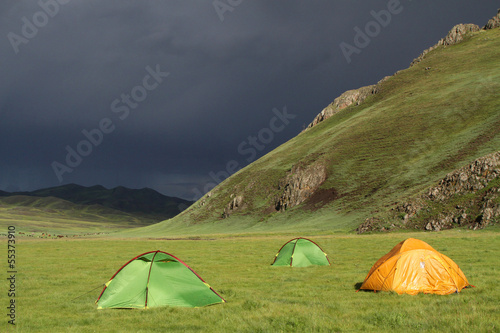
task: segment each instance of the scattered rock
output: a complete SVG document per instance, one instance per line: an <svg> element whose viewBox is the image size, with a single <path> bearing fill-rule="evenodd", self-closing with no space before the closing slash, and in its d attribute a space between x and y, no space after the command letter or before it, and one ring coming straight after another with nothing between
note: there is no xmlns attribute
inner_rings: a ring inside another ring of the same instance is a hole
<svg viewBox="0 0 500 333"><path fill-rule="evenodd" d="M232 199L228 204L224 210L222 214L222 218L227 218L235 211L239 209L243 208L243 196L235 196L233 193L231 196Z"/></svg>
<svg viewBox="0 0 500 333"><path fill-rule="evenodd" d="M356 230L357 233L360 234L373 231L380 231L386 228L383 228L381 224L381 220L371 217L373 218L367 218L364 223L361 224Z"/></svg>
<svg viewBox="0 0 500 333"><path fill-rule="evenodd" d="M410 67L411 67L422 61L428 53L434 50L439 46L437 44L425 50L416 58L411 62Z"/></svg>
<svg viewBox="0 0 500 333"><path fill-rule="evenodd" d="M208 192L201 200L199 200L198 206L201 207L205 205L208 198L210 198L212 196L212 192Z"/></svg>
<svg viewBox="0 0 500 333"><path fill-rule="evenodd" d="M425 230L432 231L439 231L447 229L451 229L453 227L452 222L453 224L453 219L452 217L448 215L449 216L439 216L435 219L433 219L429 220L425 227Z"/></svg>

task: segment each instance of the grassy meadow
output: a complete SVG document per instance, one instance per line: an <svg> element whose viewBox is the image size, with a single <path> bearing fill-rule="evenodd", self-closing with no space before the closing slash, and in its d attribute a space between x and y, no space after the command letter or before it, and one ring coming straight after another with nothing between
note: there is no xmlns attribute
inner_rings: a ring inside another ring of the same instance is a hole
<svg viewBox="0 0 500 333"><path fill-rule="evenodd" d="M16 237L17 268L16 283L16 331L21 332L343 332L351 331L392 332L422 331L429 332L500 332L499 288L500 264L500 228L496 226L484 231L454 230L436 233L402 233L359 235L346 234L330 235L299 234L294 236L309 237L318 243L329 256L332 265L328 267L291 268L270 266L275 254L284 243L292 237L288 234L257 234L234 235L228 234L208 235L198 238L161 239L145 238L34 239L26 237ZM103 286L124 263L141 253L158 249L171 253L183 260L221 295L228 303L199 308L158 308L146 310L97 310L94 303ZM420 294L416 296L356 291L375 261L399 242L410 237L419 238L454 260L461 268L474 288L464 289L461 293L444 296ZM2 309L6 313L8 287L6 279L2 278ZM4 313L0 328L1 332L14 331ZM2 248L6 249L6 241L2 239ZM4 274L8 270L4 263Z"/></svg>

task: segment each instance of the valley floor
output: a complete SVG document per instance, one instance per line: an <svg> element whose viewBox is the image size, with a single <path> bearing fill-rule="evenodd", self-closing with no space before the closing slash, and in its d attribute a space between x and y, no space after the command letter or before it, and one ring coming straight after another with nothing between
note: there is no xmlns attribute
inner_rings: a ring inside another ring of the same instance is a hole
<svg viewBox="0 0 500 333"><path fill-rule="evenodd" d="M500 330L500 292L498 278L500 271L500 230L496 227L480 231L454 230L441 232L399 233L364 235L342 234L336 235L290 234L209 235L201 237L179 238L172 237L138 238L36 239L16 236L15 296L6 297L9 286L6 273L10 269L4 264L1 302L4 314L0 327L0 332L13 327L8 322L7 313L10 299L15 299L15 324L19 332L290 332L342 332L346 331L395 332L421 331L432 332L456 332L460 331L495 332ZM200 308L160 308L145 310L97 310L94 303L101 291L103 286L120 267L133 257L152 250L160 250L173 254L185 262L219 293L228 303ZM458 264L475 288L466 288L461 293L444 296L420 294L416 296L402 295L386 292L356 292L372 265L400 241L410 237L421 239L452 259ZM307 237L318 243L331 259L331 266L296 268L270 266L275 254L286 241L297 236ZM2 237L4 256L8 256L6 240Z"/></svg>

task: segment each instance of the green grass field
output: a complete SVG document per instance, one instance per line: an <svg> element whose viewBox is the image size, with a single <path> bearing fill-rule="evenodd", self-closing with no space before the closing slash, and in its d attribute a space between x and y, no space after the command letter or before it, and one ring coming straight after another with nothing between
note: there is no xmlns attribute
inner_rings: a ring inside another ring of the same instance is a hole
<svg viewBox="0 0 500 333"><path fill-rule="evenodd" d="M284 243L292 237L288 234L207 235L200 238L162 240L149 238L35 239L16 237L17 268L16 283L16 328L18 332L347 332L352 331L375 332L403 332L414 331L437 332L500 332L499 288L500 264L500 228L494 227L483 231L455 230L437 233L403 233L360 235L327 235L295 234L313 239L327 252L332 263L330 267L287 268L270 266L275 254ZM126 262L140 253L158 249L171 253L183 260L226 299L228 303L201 308L159 308L147 310L97 310L94 303L101 290L101 286ZM464 289L461 293L444 296L420 294L416 296L402 295L386 292L356 292L356 288L364 279L371 266L397 243L409 237L419 238L454 260L461 268L474 288ZM4 260L1 289L1 305L3 312L0 331L15 331L7 322L8 288L6 260ZM2 247L6 256L6 241L1 239Z"/></svg>

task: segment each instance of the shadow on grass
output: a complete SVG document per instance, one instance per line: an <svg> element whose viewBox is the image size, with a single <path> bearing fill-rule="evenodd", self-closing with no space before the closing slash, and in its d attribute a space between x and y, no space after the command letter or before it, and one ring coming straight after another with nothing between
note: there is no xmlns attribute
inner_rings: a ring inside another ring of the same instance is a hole
<svg viewBox="0 0 500 333"><path fill-rule="evenodd" d="M369 290L365 289L361 290L360 289L363 283L364 282L359 282L354 285L354 290L355 288L356 292L372 292L373 294L374 290Z"/></svg>

